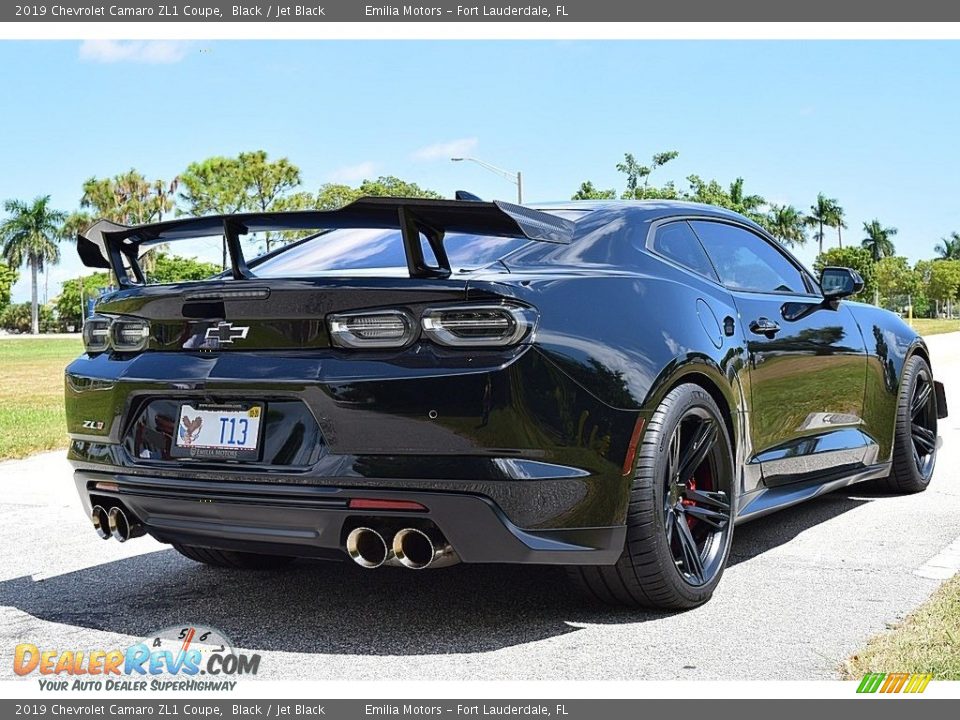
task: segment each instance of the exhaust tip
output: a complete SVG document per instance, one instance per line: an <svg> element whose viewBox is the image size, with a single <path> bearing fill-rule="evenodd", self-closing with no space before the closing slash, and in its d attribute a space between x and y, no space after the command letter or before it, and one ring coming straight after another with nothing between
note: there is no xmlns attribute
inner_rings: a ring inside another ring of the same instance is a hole
<svg viewBox="0 0 960 720"><path fill-rule="evenodd" d="M389 558L390 552L386 542L380 533L370 528L364 527L358 527L350 532L346 540L346 549L348 554L353 561L364 568L372 569L382 566Z"/></svg>
<svg viewBox="0 0 960 720"><path fill-rule="evenodd" d="M432 540L426 532L415 528L407 528L399 531L395 536L393 542L393 551L398 561L404 566L411 569L425 569L431 564L436 556L436 549Z"/></svg>
<svg viewBox="0 0 960 720"><path fill-rule="evenodd" d="M129 523L125 514L121 508L117 507L112 507L108 514L109 527L112 537L120 542L125 542L129 537Z"/></svg>
<svg viewBox="0 0 960 720"><path fill-rule="evenodd" d="M92 509L91 514L91 518L95 531L100 538L107 541L111 536L110 523L107 511L101 505L95 505Z"/></svg>

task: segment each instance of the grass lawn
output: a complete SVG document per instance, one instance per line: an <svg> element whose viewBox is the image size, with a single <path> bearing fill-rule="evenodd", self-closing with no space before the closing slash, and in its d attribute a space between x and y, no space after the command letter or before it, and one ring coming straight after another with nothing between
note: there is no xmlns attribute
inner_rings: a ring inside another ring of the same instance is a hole
<svg viewBox="0 0 960 720"><path fill-rule="evenodd" d="M67 443L64 412L63 373L65 366L84 351L79 336L75 339L47 338L0 339L0 459L19 458L40 451L65 447Z"/></svg>
<svg viewBox="0 0 960 720"><path fill-rule="evenodd" d="M935 319L921 318L915 318L912 322L912 327L920 334L925 336L950 332L960 331L960 320Z"/></svg>
<svg viewBox="0 0 960 720"><path fill-rule="evenodd" d="M862 651L848 659L841 671L847 678L859 680L869 672L931 673L938 680L960 680L960 575L956 575L939 589L928 602L895 628L871 639Z"/></svg>

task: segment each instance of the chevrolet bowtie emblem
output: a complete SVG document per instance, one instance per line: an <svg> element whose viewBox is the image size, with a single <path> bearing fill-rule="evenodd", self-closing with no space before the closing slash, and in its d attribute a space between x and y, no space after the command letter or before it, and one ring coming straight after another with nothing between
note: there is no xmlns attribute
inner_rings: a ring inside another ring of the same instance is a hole
<svg viewBox="0 0 960 720"><path fill-rule="evenodd" d="M220 345L231 344L236 340L241 340L246 338L249 330L248 326L235 326L231 323L227 322L219 322L216 327L211 327L206 330L205 339L217 341Z"/></svg>

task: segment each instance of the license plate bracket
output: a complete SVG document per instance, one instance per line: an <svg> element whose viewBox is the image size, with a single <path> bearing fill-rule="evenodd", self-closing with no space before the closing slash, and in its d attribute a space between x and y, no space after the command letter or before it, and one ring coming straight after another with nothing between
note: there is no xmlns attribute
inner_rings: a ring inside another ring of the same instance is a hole
<svg viewBox="0 0 960 720"><path fill-rule="evenodd" d="M260 402L212 403L199 403L183 402L180 406L174 442L171 449L172 457L255 461L259 460L262 446L263 419L266 405Z"/></svg>

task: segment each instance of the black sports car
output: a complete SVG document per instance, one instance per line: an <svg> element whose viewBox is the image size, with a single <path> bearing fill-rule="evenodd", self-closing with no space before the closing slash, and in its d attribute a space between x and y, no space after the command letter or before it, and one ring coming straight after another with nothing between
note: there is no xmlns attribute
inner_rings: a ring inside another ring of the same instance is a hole
<svg viewBox="0 0 960 720"><path fill-rule="evenodd" d="M571 577L601 601L682 609L707 601L722 575L735 524L856 482L872 480L891 492L919 492L929 484L938 448L937 421L946 415L943 387L933 379L927 347L915 332L888 311L845 300L863 287L857 272L827 267L818 281L755 223L724 209L677 202L573 202L527 207L498 202L365 198L338 210L200 217L129 228L101 221L77 240L84 264L114 271L120 289L101 300L83 328L86 352L66 370L66 405L76 485L99 535L124 540L147 533L199 562L241 568L273 567L295 557L351 558L363 567L435 568L457 562L568 565ZM230 270L203 282L150 286L139 260L152 245L221 236L229 250ZM265 231L306 235L247 263L240 236Z"/></svg>

